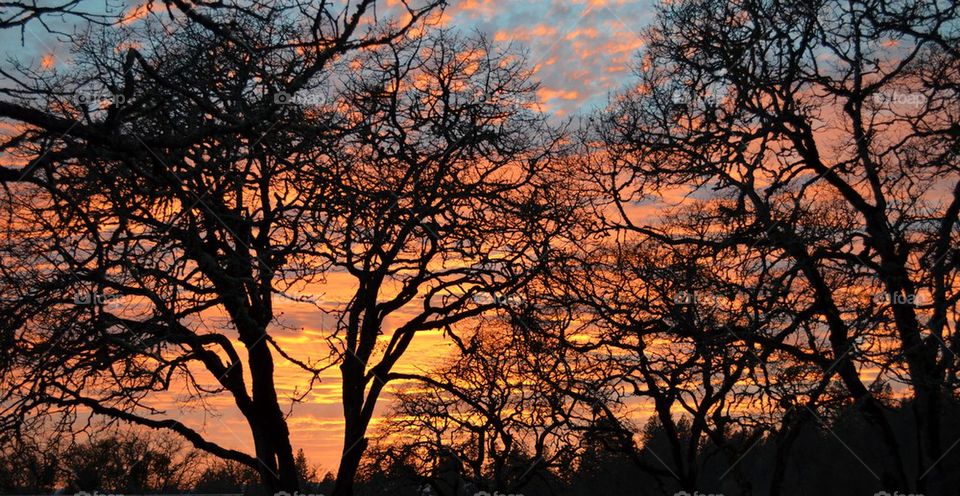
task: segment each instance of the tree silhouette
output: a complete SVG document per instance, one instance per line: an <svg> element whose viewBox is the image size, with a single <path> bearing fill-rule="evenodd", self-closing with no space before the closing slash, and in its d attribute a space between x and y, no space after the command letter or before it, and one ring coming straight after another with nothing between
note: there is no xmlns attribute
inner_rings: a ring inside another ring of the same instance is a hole
<svg viewBox="0 0 960 496"><path fill-rule="evenodd" d="M26 471L0 470L1 490L97 489L123 491L248 491L256 478L268 494L304 490L350 494L471 494L479 491L532 494L637 493L803 494L841 490L941 494L956 486L957 324L960 257L960 35L956 2L929 0L817 0L812 2L681 0L659 4L638 59L635 82L571 133L539 110L536 78L519 51L437 25L445 1L151 1L130 12L93 11L80 1L4 3L0 29L22 31L34 24L70 43L70 61L43 70L14 62L0 69L4 136L0 149L0 343L0 434L4 461ZM336 477L322 480L293 444L287 418L327 369L339 371L344 434ZM250 450L218 445L201 427L162 408L172 394L204 414L226 403L249 427ZM330 354L305 357L275 339L288 325L277 308L284 299L311 305ZM88 416L178 435L193 448L123 436L61 446L58 434L79 435ZM419 333L439 331L457 345L457 354L435 370L414 374L397 370ZM371 447L367 430L392 385L398 401ZM328 303L302 294L336 276L346 301ZM275 375L287 363L303 374L296 396L286 399ZM197 449L215 458L192 474Z"/></svg>
<svg viewBox="0 0 960 496"><path fill-rule="evenodd" d="M788 287L784 306L794 317L765 332L769 336L807 335L803 341L792 341L798 360L814 359L825 382L835 373L886 442L883 484L890 489L925 491L931 476L921 477L943 453L940 408L955 370L954 335L944 316L956 312L955 272L958 206L956 92L956 31L944 24L957 17L956 6L917 2L895 3L881 1L794 3L689 1L663 7L644 51L638 89L623 96L603 118L594 139L604 159L595 161L594 177L609 177L604 187L618 216L617 229L671 245L756 254L756 263L771 264L777 274L757 289L779 295ZM909 470L897 436L873 390L889 381L907 383L914 398L916 436L923 441L916 470ZM695 223L684 229L642 223L626 208L629 202L674 187L706 196L688 211ZM873 386L864 378L863 365L883 370Z"/></svg>
<svg viewBox="0 0 960 496"><path fill-rule="evenodd" d="M399 401L392 414L394 419L380 430L382 452L400 451L405 455L403 459L419 473L432 474L424 481L438 494L460 494L480 491L508 493L540 494L544 487L559 486L551 470L570 465L577 444L573 410L590 410L580 401L564 396L554 385L540 378L534 370L544 366L546 362L520 340L512 339L502 324L487 322L462 339L466 350L457 360L426 375L395 374L396 377L420 382L397 394Z"/></svg>
<svg viewBox="0 0 960 496"><path fill-rule="evenodd" d="M331 185L305 220L317 227L318 257L355 281L349 302L337 311L336 347L341 353L342 396L346 433L337 481L351 481L367 444L364 435L384 386L393 378L392 369L418 332L451 328L497 307L497 299L513 293L543 268L543 257L553 241L565 234L569 208L552 186L559 181L553 162L558 139L533 106L536 88L518 55L499 51L482 38L465 38L444 32L370 51L359 59L361 68L347 82L342 107L350 109L341 126L349 129L314 183ZM376 347L390 320L399 318L383 350Z"/></svg>
<svg viewBox="0 0 960 496"><path fill-rule="evenodd" d="M435 2L403 8L407 20L373 23L372 0L336 10L293 2L189 12L171 21L155 19L136 29L121 27L74 39L77 64L69 74L16 78L19 88L4 90L13 100L0 104L0 114L22 126L4 148L26 159L4 196L5 217L3 338L18 352L4 363L6 419L14 428L26 420L77 409L179 434L198 448L257 469L268 489L298 489L295 459L274 382L274 352L316 376L320 366L290 357L269 335L275 319L272 299L316 278L340 259L319 249L334 242L331 224L355 198L337 198L349 184L329 182L339 174L362 172L326 169L332 158L363 157L362 145L390 146L351 118L359 110L349 105L382 105L383 101L361 99L379 82L343 79L341 86L322 86L334 71L334 61L359 48L369 50L398 40L440 4ZM148 398L182 384L198 399L222 393L230 397L250 427L255 455L219 446L182 421L160 416ZM517 152L509 143L488 138L498 128L485 126L481 137L472 129L451 130L475 149L488 143L499 147L508 162ZM485 102L509 86L471 97L478 128L505 114ZM405 205L396 219L405 224L391 262L417 265L403 250L421 219L414 226ZM283 95L327 89L338 99L321 105L287 105ZM347 381L350 444L363 434L353 396L356 383ZM389 360L395 361L416 329L436 327L429 311L408 327ZM228 317L226 326L208 325L203 316L215 309ZM455 119L456 102L447 91L442 119ZM384 308L413 298L426 276ZM488 176L471 177L463 170L462 184L484 185ZM350 461L345 461L340 483L349 493ZM394 268L370 274L367 282L388 277ZM365 212L346 214L349 228ZM364 325L364 347L369 340L371 316ZM439 163L457 159L440 153ZM440 213L429 204L424 215ZM509 130L510 120L496 124Z"/></svg>

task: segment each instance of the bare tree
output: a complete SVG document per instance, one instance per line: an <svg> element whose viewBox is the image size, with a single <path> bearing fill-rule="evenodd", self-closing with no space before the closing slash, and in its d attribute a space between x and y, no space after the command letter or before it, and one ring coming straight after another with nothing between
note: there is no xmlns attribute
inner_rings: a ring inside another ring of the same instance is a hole
<svg viewBox="0 0 960 496"><path fill-rule="evenodd" d="M770 396L785 396L788 386L803 390L796 376L789 381L782 379L784 369L811 356L795 356L796 345L784 334L767 335L762 328L786 317L779 312L781 296L761 294L762 285L747 283L751 271L760 280L777 277L771 273L755 272L759 265L752 254L736 258L721 250L701 249L609 236L613 241L599 243L571 252L568 261L553 269L534 291L536 300L544 302L517 331L539 337L544 348L574 365L577 388L560 388L565 394L588 400L600 417L600 423L586 424L607 450L626 454L636 467L679 489L695 491L720 482L704 477L704 448L709 445L725 452L730 474L735 474L736 462L769 427L763 406ZM649 407L666 443L656 447L638 444L635 409ZM696 231L700 227L687 215L669 218L671 229ZM557 326L557 319L541 313L546 308L568 311L567 324Z"/></svg>
<svg viewBox="0 0 960 496"><path fill-rule="evenodd" d="M280 348L270 335L277 327L272 303L312 280L327 267L312 251L318 245L304 213L331 187L314 181L332 142L349 130L333 131L340 110L327 114L288 103L282 96L323 86L336 58L354 49L371 48L400 39L440 4L404 5L405 20L375 23L371 0L337 9L291 2L212 10L131 27L121 26L74 38L77 66L45 74L22 67L4 74L15 86L5 89L0 115L15 125L2 150L18 168L5 169L4 202L2 338L12 352L3 361L4 428L15 429L45 416L74 416L83 411L179 434L198 448L257 469L267 489L295 491L299 483L284 412L274 384L274 351L316 378L321 366L296 359ZM152 404L157 395L184 388L201 408L207 397L223 394L230 398L251 429L255 454L224 448ZM227 322L210 321L211 312L222 312Z"/></svg>
<svg viewBox="0 0 960 496"><path fill-rule="evenodd" d="M393 374L398 378L414 380L399 396L399 401L393 412L394 419L381 430L381 448L409 453L405 460L417 469L438 494L458 494L467 489L506 493L529 492L535 485L549 486L555 477L546 475L568 466L573 462L579 441L577 420L593 411L590 404L564 395L556 383L559 374L553 374L549 383L537 369L551 364L555 368L567 365L555 361L501 324L487 321L463 339L464 352L448 365L425 374ZM445 468L453 472L443 478Z"/></svg>
<svg viewBox="0 0 960 496"><path fill-rule="evenodd" d="M482 38L463 38L444 32L367 52L352 63L360 67L345 84L344 99L336 104L350 110L341 126L351 130L343 137L314 182L331 185L307 220L317 227L318 255L334 268L348 273L355 282L349 302L337 310L338 324L334 342L343 357L340 367L346 432L336 494L346 494L367 444L365 432L393 368L419 331L447 330L498 306L498 300L514 293L539 272L553 240L565 234L570 208L557 185L561 180L553 162L560 140L536 108L535 86L519 55L497 49Z"/></svg>
<svg viewBox="0 0 960 496"><path fill-rule="evenodd" d="M956 315L957 215L960 210L960 181L957 176L957 97L956 4L935 2L819 2L812 3L686 1L663 7L643 54L638 89L622 96L603 120L597 139L605 158L594 169L618 214L617 230L672 245L751 252L770 261L784 277L772 278L759 290L776 294L789 282L788 312L798 318L776 325L778 335L795 333L793 356L812 358L825 382L835 372L886 441L888 458L882 482L888 489L923 490L944 450L939 429L941 400L952 393L956 366L955 337L948 315ZM694 232L656 225L636 216L630 203L656 197L658 191L673 191L711 200L717 207L694 212L704 228ZM887 382L905 384L913 396L917 434L923 448L912 470L874 392ZM865 380L865 367L880 371L872 385Z"/></svg>
<svg viewBox="0 0 960 496"><path fill-rule="evenodd" d="M0 104L0 113L22 126L3 149L24 159L5 200L4 337L17 351L5 365L7 419L13 429L29 415L74 413L83 410L153 428L172 430L213 455L257 468L268 489L294 491L299 482L282 403L274 384L275 353L309 373L310 386L326 366L339 363L343 379L344 447L334 494L352 494L355 473L367 443L365 433L392 369L418 332L450 327L485 313L535 275L553 238L563 234L569 214L552 163L560 139L536 108L535 87L520 56L494 48L483 39L425 32L419 20L439 4L405 8L407 21L370 27L364 35L356 34L372 1L338 14L297 4L248 7L210 16L226 34L191 16L77 38L77 69L48 76L22 68L14 101ZM344 271L357 281L351 300L340 308L317 309L335 313L334 361L302 360L280 347L270 333L281 325L275 319L274 298L289 298L306 285L322 281L328 271ZM250 426L256 455L222 447L181 421L163 416L150 400L185 387L198 406L207 396L228 395Z"/></svg>

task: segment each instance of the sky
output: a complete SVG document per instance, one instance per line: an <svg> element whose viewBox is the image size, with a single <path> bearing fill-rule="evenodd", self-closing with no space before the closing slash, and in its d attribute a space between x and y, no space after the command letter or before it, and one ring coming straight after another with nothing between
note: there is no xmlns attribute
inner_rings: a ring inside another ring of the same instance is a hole
<svg viewBox="0 0 960 496"><path fill-rule="evenodd" d="M476 31L500 44L512 44L524 51L535 78L541 82L539 96L544 110L557 119L575 118L604 106L611 94L632 83L631 69L643 44L642 31L653 19L653 0L452 0L443 18L444 26L464 32ZM321 381L298 402L291 401L303 395L309 375L277 355L276 388L290 414L288 420L294 447L303 449L311 463L319 464L321 472L335 471L342 446L342 417L338 369L334 366L321 376ZM163 418L178 418L221 446L253 453L249 430L227 394L201 404L186 394L177 392L155 398L150 405L165 410ZM327 338L336 327L330 316L305 303L295 303L277 298L277 323L271 330L272 337L291 355L300 361L318 360L328 355ZM0 47L6 59L12 58L38 69L55 67L69 60L68 48L35 23L22 30L0 31ZM429 372L449 358L455 349L451 341L438 332L420 333L395 370L399 372ZM340 308L350 296L353 282L345 274L332 273L324 285L308 288L295 296L311 300L328 309ZM377 436L377 424L390 409L393 398L389 388L381 399L369 436ZM135 3L124 4L118 0L87 0L86 5L111 5L130 13L144 13ZM386 322L383 339L387 339L408 315L401 311ZM816 137L827 149L832 137L844 137L842 130L825 127ZM634 421L642 422L648 411L646 405L636 405ZM228 327L225 316L211 315L208 324L222 318L224 328ZM864 373L864 380L873 379L869 371ZM389 5L400 0L382 0Z"/></svg>
<svg viewBox="0 0 960 496"><path fill-rule="evenodd" d="M454 0L445 14L444 25L465 31L476 30L500 43L513 43L526 52L529 64L542 84L539 93L544 110L559 118L575 117L604 106L609 95L628 84L638 49L642 47L641 30L652 20L653 2L649 0ZM320 386L316 400L297 406L290 423L294 445L303 448L309 459L321 465L322 470L335 470L341 446L341 430L338 379L332 371ZM439 363L454 350L452 343L437 333L418 334L412 348L398 365L400 371L425 371ZM301 336L292 335L285 338L292 344L308 345L315 338L326 333L311 327L313 311L306 309L291 309L284 317L301 322L306 327ZM387 395L378 409L382 414L388 411L391 397ZM238 420L233 430L242 435L246 431Z"/></svg>
<svg viewBox="0 0 960 496"><path fill-rule="evenodd" d="M609 95L627 85L632 79L631 69L642 42L640 32L652 18L652 2L623 0L463 0L454 2L445 14L444 25L465 31L476 30L500 43L513 43L526 52L528 61L541 85L539 94L544 110L561 119L575 117L604 106ZM303 449L310 460L320 465L323 471L335 471L341 447L342 427L337 369L326 373L321 383L304 402L295 406L289 421L294 446ZM289 305L282 319L294 328L302 325L303 331L292 331L280 336L279 341L298 351L314 350L314 357L326 350L316 344L330 329L317 328L315 321L316 312L307 306ZM440 364L454 350L452 342L438 333L420 333L398 367L401 372L426 371ZM233 416L219 421L220 429L211 433L227 444L246 438L246 430L241 420ZM288 378L280 377L280 389L291 395L303 374L286 367ZM381 414L388 413L392 397L387 393L377 408ZM343 283L332 279L327 283L330 288L342 288ZM322 299L336 299L334 294L324 293ZM376 420L370 431L376 432Z"/></svg>
<svg viewBox="0 0 960 496"><path fill-rule="evenodd" d="M526 52L529 65L542 83L539 94L544 110L561 119L572 118L603 106L609 95L629 83L637 51L643 44L640 32L652 19L653 0L453 0L444 15L444 25L463 31L477 31L499 43L512 43ZM319 464L322 471L335 471L341 448L342 427L337 369L332 367L313 391L292 409L289 422L295 448L302 448L311 462ZM220 444L252 453L247 427L227 397L214 400L204 408L183 408L189 404L186 396L172 395L157 402L168 410L168 416L178 416ZM323 337L329 334L333 323L317 317L318 311L304 304L285 303L280 305L282 327L275 329L277 341L298 358L321 358L327 350ZM56 63L68 55L66 47L34 23L21 32L12 29L0 34L5 59L13 58L41 68ZM406 357L399 365L399 371L427 371L443 361L453 348L451 342L437 332L418 335ZM307 375L289 364L279 364L277 378L280 396L292 397L301 392ZM332 305L346 296L349 285L334 274L324 287L314 288L320 301ZM378 411L382 414L389 410L390 394L382 400ZM122 6L131 12L138 6L132 3ZM100 0L89 0L90 5L103 5Z"/></svg>
<svg viewBox="0 0 960 496"><path fill-rule="evenodd" d="M443 25L465 32L477 31L501 44L512 43L526 52L529 66L533 67L542 85L539 94L545 110L559 117L575 116L584 111L604 105L609 93L622 87L629 79L637 50L642 47L641 29L652 20L653 0L451 0L443 18ZM67 57L67 46L48 33L36 22L32 22L23 30L11 29L0 32L3 63L12 58L36 67L56 64ZM82 5L87 12L101 12L105 7L114 12L123 8L127 16L142 14L137 2L122 2L118 0L87 0ZM54 29L63 29L64 24L54 17L44 19ZM396 0L386 0L388 5Z"/></svg>
<svg viewBox="0 0 960 496"><path fill-rule="evenodd" d="M652 1L618 0L532 0L466 0L454 3L448 14L450 25L477 30L491 36L498 42L518 44L528 51L528 61L542 84L540 95L547 111L559 116L571 116L604 105L610 92L622 88L630 79L637 52L642 46L641 30L652 20Z"/></svg>

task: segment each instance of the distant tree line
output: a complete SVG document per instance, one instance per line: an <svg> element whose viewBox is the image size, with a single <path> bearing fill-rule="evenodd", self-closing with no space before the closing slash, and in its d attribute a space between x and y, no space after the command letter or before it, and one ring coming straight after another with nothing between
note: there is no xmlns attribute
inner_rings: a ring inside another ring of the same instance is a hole
<svg viewBox="0 0 960 496"><path fill-rule="evenodd" d="M71 494L82 491L112 494L131 494L228 493L258 495L264 494L257 471L232 461L224 461L198 450L191 449L180 440L155 434L132 431L119 431L107 429L81 440L79 435L66 440L37 439L23 436L3 438L0 460L0 492L11 494L48 494L56 492ZM302 487L329 490L332 486L332 475L327 474L325 480L319 477L317 468L309 463L302 450L295 455L295 466Z"/></svg>

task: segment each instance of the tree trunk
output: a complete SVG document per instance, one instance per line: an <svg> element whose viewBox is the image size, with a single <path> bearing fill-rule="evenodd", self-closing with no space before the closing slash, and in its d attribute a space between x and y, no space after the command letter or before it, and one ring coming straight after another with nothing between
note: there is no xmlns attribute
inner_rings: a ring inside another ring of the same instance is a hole
<svg viewBox="0 0 960 496"><path fill-rule="evenodd" d="M255 446L260 467L258 469L271 495L281 491L292 493L300 490L300 484L288 428L278 400L274 383L274 365L272 356L265 340L259 338L248 346L248 361L251 372L253 398L250 424L254 434Z"/></svg>
<svg viewBox="0 0 960 496"><path fill-rule="evenodd" d="M363 408L365 387L364 364L354 353L348 354L340 367L342 380L342 396L345 427L343 449L336 479L333 496L352 496L354 492L354 481L364 452L367 446L367 441L364 437L367 423L364 419L364 413Z"/></svg>
<svg viewBox="0 0 960 496"><path fill-rule="evenodd" d="M337 473L335 485L332 496L352 496L354 493L354 486L355 480L360 463L367 446L367 441L364 436L364 430L358 430L356 426L351 426L344 435L344 445L339 467Z"/></svg>

